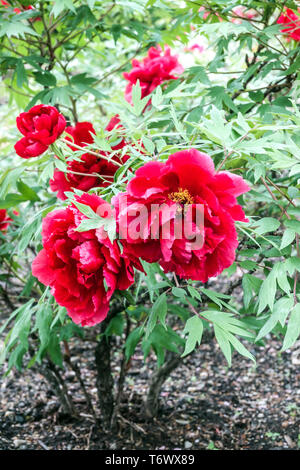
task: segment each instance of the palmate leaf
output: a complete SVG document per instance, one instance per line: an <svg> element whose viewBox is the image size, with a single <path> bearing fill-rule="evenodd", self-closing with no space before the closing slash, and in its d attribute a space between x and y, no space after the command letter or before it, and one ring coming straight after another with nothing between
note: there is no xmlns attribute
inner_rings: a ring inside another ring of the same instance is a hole
<svg viewBox="0 0 300 470"><path fill-rule="evenodd" d="M73 12L77 11L76 10L74 5L73 0L55 0L55 2L53 2L53 6L51 12L55 18L62 13L62 11L66 10L70 10Z"/></svg>
<svg viewBox="0 0 300 470"><path fill-rule="evenodd" d="M24 38L26 34L32 35L34 36L38 36L38 33L33 29L29 26L24 23L20 21L17 21L15 17L15 21L6 21L0 22L0 37L4 37L7 36L8 38L13 37L20 37Z"/></svg>
<svg viewBox="0 0 300 470"><path fill-rule="evenodd" d="M201 315L214 324L216 324L227 331L237 334L243 337L254 338L255 334L248 330L246 325L240 320L236 318L232 314L228 312L215 311L211 311L207 311L201 312Z"/></svg>
<svg viewBox="0 0 300 470"><path fill-rule="evenodd" d="M235 334L242 337L254 339L255 335L249 330L247 325L240 320L234 317L233 314L219 311L205 311L200 314L212 323L213 323L216 339L230 367L231 364L231 355L232 353L231 349L233 348L242 355L250 359L255 363L255 358L234 335Z"/></svg>
<svg viewBox="0 0 300 470"><path fill-rule="evenodd" d="M225 307L226 309L230 310L235 313L238 313L235 307L234 307L224 300L225 299L231 299L231 296L218 292L214 291L210 289L202 288L202 287L198 289L203 293L216 304L221 308Z"/></svg>
<svg viewBox="0 0 300 470"><path fill-rule="evenodd" d="M214 329L217 341L227 361L229 366L231 367L232 347L238 352L245 357L249 358L251 360L255 363L255 358L236 337L227 330L223 328L218 324L214 324Z"/></svg>

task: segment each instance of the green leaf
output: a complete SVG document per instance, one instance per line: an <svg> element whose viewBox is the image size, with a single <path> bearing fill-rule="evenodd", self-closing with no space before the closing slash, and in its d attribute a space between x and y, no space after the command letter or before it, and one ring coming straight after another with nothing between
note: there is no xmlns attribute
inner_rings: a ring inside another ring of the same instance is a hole
<svg viewBox="0 0 300 470"><path fill-rule="evenodd" d="M183 331L184 334L188 334L185 345L185 349L181 357L183 357L190 353L194 350L196 346L201 344L202 335L203 331L203 323L201 319L197 316L195 315L187 320L185 327Z"/></svg>
<svg viewBox="0 0 300 470"><path fill-rule="evenodd" d="M36 359L41 362L43 352L44 352L48 345L50 340L51 330L50 331L51 324L53 317L52 308L46 305L46 306L43 305L38 308L36 315L36 321L35 326L38 331L40 341L40 345Z"/></svg>
<svg viewBox="0 0 300 470"><path fill-rule="evenodd" d="M201 312L201 316L202 316L214 324L216 324L226 331L245 337L253 338L256 336L252 332L247 329L247 325L240 320L234 317L232 313L218 311L216 310L211 310L209 311L205 311Z"/></svg>
<svg viewBox="0 0 300 470"><path fill-rule="evenodd" d="M147 339L154 328L157 322L158 317L159 317L164 325L165 327L165 317L167 309L167 305L166 294L162 293L156 300L152 307L149 319L147 324L146 331L146 337Z"/></svg>
<svg viewBox="0 0 300 470"><path fill-rule="evenodd" d="M300 272L300 258L295 256L287 259L284 264L285 264L286 269L288 272L291 277L296 269L298 271Z"/></svg>
<svg viewBox="0 0 300 470"><path fill-rule="evenodd" d="M293 231L294 231L300 235L300 222L299 220L295 220L291 219L292 220L286 220L284 223L284 224L287 228L292 230Z"/></svg>
<svg viewBox="0 0 300 470"><path fill-rule="evenodd" d="M176 287L173 287L172 290L172 294L177 297L182 298L184 298L186 294L186 293L185 289L180 288Z"/></svg>
<svg viewBox="0 0 300 470"><path fill-rule="evenodd" d="M19 59L17 63L16 71L17 79L17 86L18 88L22 88L23 84L27 84L28 83L26 71L23 63L22 59Z"/></svg>
<svg viewBox="0 0 300 470"><path fill-rule="evenodd" d="M90 9L93 9L96 2L96 0L87 0L87 3Z"/></svg>
<svg viewBox="0 0 300 470"><path fill-rule="evenodd" d="M124 316L121 314L119 314L114 317L111 320L105 331L105 335L108 336L114 335L121 336L123 332L124 326Z"/></svg>
<svg viewBox="0 0 300 470"><path fill-rule="evenodd" d="M254 270L255 269L257 265L255 261L247 260L243 261L241 261L239 262L240 266L244 269L250 270Z"/></svg>
<svg viewBox="0 0 300 470"><path fill-rule="evenodd" d="M125 346L125 351L126 361L128 361L133 354L139 341L142 336L144 331L144 326L139 326L141 327L138 327L130 333L126 341Z"/></svg>
<svg viewBox="0 0 300 470"><path fill-rule="evenodd" d="M97 229L104 225L105 223L104 219L102 219L99 217L93 217L95 218L84 219L76 229L76 231L81 232L85 232L90 230Z"/></svg>
<svg viewBox="0 0 300 470"><path fill-rule="evenodd" d="M157 107L162 103L163 99L162 90L160 86L158 86L154 91L152 94L151 98L151 102L152 106Z"/></svg>
<svg viewBox="0 0 300 470"><path fill-rule="evenodd" d="M151 140L147 137L145 135L142 140L145 147L147 151L150 155L154 155L153 154L155 150L155 146Z"/></svg>
<svg viewBox="0 0 300 470"><path fill-rule="evenodd" d="M47 349L49 353L50 357L55 364L61 367L62 367L63 363L63 359L61 351L59 338L57 334L51 334L49 340L48 346Z"/></svg>
<svg viewBox="0 0 300 470"><path fill-rule="evenodd" d="M247 274L245 274L242 279L242 285L244 294L243 297L243 302L246 309L248 308L253 297L253 284L252 284L250 276Z"/></svg>
<svg viewBox="0 0 300 470"><path fill-rule="evenodd" d="M192 67L188 68L186 72L191 75L193 76L192 82L199 82L209 86L211 85L211 83L204 67L202 66L194 66Z"/></svg>
<svg viewBox="0 0 300 470"><path fill-rule="evenodd" d="M279 321L283 327L286 320L293 305L293 297L283 297L274 304L274 308L269 318L260 330L255 341L258 341L272 331Z"/></svg>
<svg viewBox="0 0 300 470"><path fill-rule="evenodd" d="M198 299L200 301L202 301L201 295L200 294L197 289L196 290L193 286L189 285L187 287L189 292L192 297Z"/></svg>
<svg viewBox="0 0 300 470"><path fill-rule="evenodd" d="M45 71L41 72L35 72L34 74L36 81L42 85L51 87L52 86L56 86L57 80L56 82L56 78L52 73Z"/></svg>
<svg viewBox="0 0 300 470"><path fill-rule="evenodd" d="M287 228L289 229L286 229L283 235L280 247L280 251L281 250L288 246L294 241L295 237L295 231L291 229Z"/></svg>
<svg viewBox="0 0 300 470"><path fill-rule="evenodd" d="M274 305L276 290L276 273L274 269L269 273L269 274L262 284L259 293L259 300L258 313L260 313L265 309L268 304L269 306L272 311Z"/></svg>
<svg viewBox="0 0 300 470"><path fill-rule="evenodd" d="M229 339L226 331L218 325L214 323L214 330L216 338L217 341L228 363L229 367L231 367L232 357L232 351Z"/></svg>
<svg viewBox="0 0 300 470"><path fill-rule="evenodd" d="M149 97L147 96L142 99L141 97L142 95L139 79L137 82L132 88L132 97L133 109L129 104L129 109L134 112L136 116L140 115L147 104L149 100Z"/></svg>
<svg viewBox="0 0 300 470"><path fill-rule="evenodd" d="M300 335L300 304L298 303L297 303L292 310L289 321L287 327L286 334L284 338L282 349L282 351L284 351L289 348L292 347L297 340Z"/></svg>
<svg viewBox="0 0 300 470"><path fill-rule="evenodd" d="M255 223L257 227L255 228L255 232L261 235L268 232L273 232L277 230L280 225L280 222L276 219L269 217L265 217L256 222Z"/></svg>
<svg viewBox="0 0 300 470"><path fill-rule="evenodd" d="M40 201L40 199L36 192L22 181L18 181L17 183L17 187L20 193L28 200L33 202Z"/></svg>
<svg viewBox="0 0 300 470"><path fill-rule="evenodd" d="M72 0L55 0L57 1L53 2L53 6L51 12L55 18L57 17L66 9L70 10L74 12L76 11Z"/></svg>
<svg viewBox="0 0 300 470"><path fill-rule="evenodd" d="M152 331L148 338L146 336L142 342L142 349L144 353L145 359L149 354L152 347L157 356L158 368L163 364L165 355L165 349L173 352L178 353L178 345L183 345L183 340L168 326L166 330L161 324L157 324Z"/></svg>
<svg viewBox="0 0 300 470"><path fill-rule="evenodd" d="M243 356L248 358L254 362L255 363L256 362L254 357L245 347L237 338L230 333L226 333L228 334L228 338L230 342L234 348L238 352Z"/></svg>

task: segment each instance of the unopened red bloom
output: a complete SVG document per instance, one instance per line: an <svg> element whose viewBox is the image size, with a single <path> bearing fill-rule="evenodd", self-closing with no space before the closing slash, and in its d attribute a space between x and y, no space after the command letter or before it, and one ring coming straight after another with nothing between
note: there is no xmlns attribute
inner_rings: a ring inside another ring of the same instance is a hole
<svg viewBox="0 0 300 470"><path fill-rule="evenodd" d="M116 289L125 290L134 282L134 263L127 257L122 255L117 241L111 243L103 227L83 232L76 231L81 222L86 218L73 203L66 208L53 211L47 215L43 222L42 236L43 240L43 249L37 256L32 265L32 273L44 284L51 287L51 291L58 304L65 307L68 313L75 323L79 323L83 326L91 326L100 322L107 316L110 299ZM104 206L101 216L110 217L111 213L106 209L108 205L104 200L95 195L86 194L80 197L76 197L77 202L89 206L95 213Z"/></svg>
<svg viewBox="0 0 300 470"><path fill-rule="evenodd" d="M285 13L281 15L277 21L278 24L283 24L288 26L284 28L280 32L287 33L289 37L297 41L300 41L300 17L292 10L286 7L285 12Z"/></svg>
<svg viewBox="0 0 300 470"><path fill-rule="evenodd" d="M62 134L66 126L66 121L63 115L54 107L41 104L33 107L27 112L23 112L16 119L18 130L25 136L16 143L15 148L17 154L24 158L37 157L47 150L50 145Z"/></svg>
<svg viewBox="0 0 300 470"><path fill-rule="evenodd" d="M115 163L124 163L130 158L129 155L125 155L120 158L115 154L110 162L105 158L109 155L107 152L101 151L98 156L87 152L82 155L79 160L69 160L66 174L58 169L55 169L53 177L50 181L50 186L53 191L57 192L57 197L64 200L66 198L65 191L74 191L74 188L85 191L95 187L108 187L113 181L113 177L119 167ZM92 124L87 122L82 122L73 127L67 127L66 132L72 136L72 139L68 137L66 138L82 148L87 144L91 144L94 140L92 134L95 134ZM110 121L106 128L107 131L122 127L118 116L116 115ZM111 147L113 151L121 150L126 144L125 139L121 138L120 142ZM79 150L70 144L70 149Z"/></svg>
<svg viewBox="0 0 300 470"><path fill-rule="evenodd" d="M243 210L235 198L250 189L241 177L226 171L216 172L211 157L194 149L177 152L170 156L166 162L149 162L137 170L136 175L128 184L126 192L116 195L112 201L115 206L119 225L120 238L124 238L125 251L149 262L159 262L166 272L175 272L182 278L197 280L206 282L208 278L219 274L233 263L238 242L234 221L246 221ZM181 236L177 236L176 230L179 221L189 220L188 232L182 231ZM195 244L191 241L197 236L201 239L201 243ZM202 225L197 223L199 214L203 217ZM163 229L169 225L168 231L163 233ZM132 228L137 226L138 220L138 228L136 232Z"/></svg>
<svg viewBox="0 0 300 470"><path fill-rule="evenodd" d="M4 209L0 209L0 231L5 232L8 226L12 220L8 215L6 210Z"/></svg>
<svg viewBox="0 0 300 470"><path fill-rule="evenodd" d="M142 98L148 95L159 85L171 79L177 79L179 74L183 73L183 68L178 61L177 56L172 55L170 50L167 46L163 52L159 45L157 48L153 47L149 48L148 55L141 62L136 59L132 60L132 70L123 74L124 78L129 81L125 91L125 98L130 104L132 101L132 88L137 82L139 80L142 94Z"/></svg>

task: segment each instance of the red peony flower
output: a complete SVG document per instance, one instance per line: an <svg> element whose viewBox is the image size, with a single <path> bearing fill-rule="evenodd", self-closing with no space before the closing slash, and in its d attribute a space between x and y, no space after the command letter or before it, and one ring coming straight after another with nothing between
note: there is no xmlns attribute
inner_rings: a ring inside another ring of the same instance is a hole
<svg viewBox="0 0 300 470"><path fill-rule="evenodd" d="M125 290L134 282L134 271L133 266L140 268L140 265L126 256L122 256L117 241L111 243L103 228L81 232L75 231L86 217L72 204L66 208L53 211L47 215L43 222L42 236L43 240L43 248L32 263L32 274L37 277L41 283L51 287L51 291L58 304L65 307L69 315L75 323L79 323L83 326L92 326L104 320L108 313L110 299L116 289ZM94 212L101 211L103 216L110 217L111 213L110 206L102 199L95 195L86 194L80 197L76 197L77 202L89 206Z"/></svg>
<svg viewBox="0 0 300 470"><path fill-rule="evenodd" d="M20 157L25 158L30 158L39 156L43 153L48 149L48 146L43 144L43 143L36 141L26 137L24 137L18 141L17 142L14 147L16 152Z"/></svg>
<svg viewBox="0 0 300 470"><path fill-rule="evenodd" d="M142 98L150 94L157 86L166 81L172 79L177 79L179 74L183 73L183 68L178 61L177 56L171 55L170 49L166 46L164 54L160 46L156 47L151 47L148 52L148 56L144 58L141 62L135 59L131 62L133 67L131 71L123 73L124 78L129 81L125 91L125 98L130 104L132 101L132 87L139 81L142 93Z"/></svg>
<svg viewBox="0 0 300 470"><path fill-rule="evenodd" d="M59 199L66 199L65 192L70 191L72 192L74 188L85 191L95 187L107 187L113 182L113 178L118 168L114 161L124 163L130 158L129 155L125 155L120 159L116 154L110 162L100 156L107 156L108 152L99 152L99 157L93 154L85 153L80 157L80 160L72 160L68 162L67 169L67 174L57 169L54 172L53 179L49 181L51 189L56 192ZM67 139L82 147L93 142L94 140L91 133L95 134L92 124L87 122L77 123L75 127L67 127L65 131L72 136L73 140L67 136ZM110 121L106 128L107 131L122 127L118 116L114 116ZM113 151L121 150L126 144L125 140L122 138L118 144L112 147ZM70 146L72 150L79 150L74 147Z"/></svg>
<svg viewBox="0 0 300 470"><path fill-rule="evenodd" d="M65 131L71 136L71 138L67 136L66 139L78 146L82 147L89 144L93 143L94 141L92 134L96 134L92 124L89 122L77 122L75 126L70 126L66 127ZM70 148L75 151L79 149L71 145L70 144Z"/></svg>
<svg viewBox="0 0 300 470"><path fill-rule="evenodd" d="M0 209L0 231L5 233L8 226L12 220L8 215L6 210L4 209Z"/></svg>
<svg viewBox="0 0 300 470"><path fill-rule="evenodd" d="M35 157L41 155L63 132L66 126L66 122L64 116L58 112L56 108L52 106L47 106L42 104L32 107L28 112L24 112L19 115L16 120L18 129L25 137L16 143L15 148L17 154L23 158Z"/></svg>
<svg viewBox="0 0 300 470"><path fill-rule="evenodd" d="M292 10L286 7L285 12L285 13L281 15L277 21L278 24L283 24L288 26L280 31L288 34L288 36L296 41L300 41L300 17Z"/></svg>
<svg viewBox="0 0 300 470"><path fill-rule="evenodd" d="M238 242L234 221L246 221L243 210L235 198L250 189L241 177L226 171L216 172L211 157L194 149L177 152L170 156L166 162L151 161L136 171L136 175L129 183L125 193L120 193L111 200L116 209L120 239L124 239L123 243L125 252L150 262L159 262L166 272L175 272L182 278L206 282L208 278L219 274L233 263Z"/></svg>

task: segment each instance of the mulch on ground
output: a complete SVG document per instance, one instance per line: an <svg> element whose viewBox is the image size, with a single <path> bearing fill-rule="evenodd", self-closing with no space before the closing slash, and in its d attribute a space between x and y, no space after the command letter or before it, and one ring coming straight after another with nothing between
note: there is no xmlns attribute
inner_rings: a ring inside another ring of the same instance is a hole
<svg viewBox="0 0 300 470"><path fill-rule="evenodd" d="M79 413L79 419L70 418L62 414L58 400L44 378L38 371L29 369L21 373L14 371L7 377L1 379L0 392L0 449L49 449L53 450L88 449L167 449L299 449L300 442L300 342L290 351L280 354L281 342L273 338L266 348L254 346L251 351L257 358L257 366L235 353L232 366L229 370L223 356L215 341L204 344L180 367L174 371L163 387L158 417L153 420L144 417L143 400L148 389L149 372L155 368L155 359L150 357L144 364L141 352L136 353L127 377L125 392L122 402L118 433L103 433L100 417L96 425L72 370L66 371L64 376ZM74 341L71 345L72 357L80 366L85 383L96 408L97 394L95 383L94 354L93 344ZM114 358L115 371L119 366L119 356Z"/></svg>

